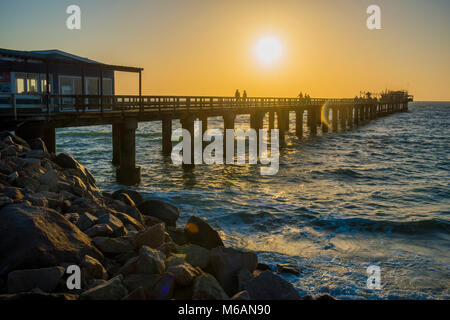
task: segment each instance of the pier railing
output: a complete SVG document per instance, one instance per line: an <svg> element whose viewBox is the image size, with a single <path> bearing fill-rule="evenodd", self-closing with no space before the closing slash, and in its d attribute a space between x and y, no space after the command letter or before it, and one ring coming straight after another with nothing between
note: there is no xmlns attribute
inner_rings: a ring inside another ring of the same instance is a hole
<svg viewBox="0 0 450 320"><path fill-rule="evenodd" d="M378 99L339 99L317 98L291 98L269 97L255 97L239 98L222 96L161 96L115 95L71 95L49 94L0 94L0 111L3 116L7 113L17 115L22 113L27 115L34 114L73 113L95 112L106 113L120 113L159 111L193 111L218 109L272 107L277 108L300 106L321 106L325 104L353 105L358 104L376 104ZM397 101L401 103L405 101Z"/></svg>

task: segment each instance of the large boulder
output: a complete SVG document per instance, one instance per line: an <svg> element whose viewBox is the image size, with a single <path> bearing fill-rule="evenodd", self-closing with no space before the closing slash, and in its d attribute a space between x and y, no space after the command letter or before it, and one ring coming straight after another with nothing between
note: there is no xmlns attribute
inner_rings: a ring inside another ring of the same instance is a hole
<svg viewBox="0 0 450 320"><path fill-rule="evenodd" d="M264 271L249 281L244 285L249 295L252 300L297 300L301 299L301 297L292 284L275 274L270 271Z"/></svg>
<svg viewBox="0 0 450 320"><path fill-rule="evenodd" d="M84 275L86 279L102 279L106 280L108 278L108 274L106 270L100 262L96 259L86 254L81 263L81 266L83 270L83 275Z"/></svg>
<svg viewBox="0 0 450 320"><path fill-rule="evenodd" d="M144 245L148 246L155 249L159 247L164 243L165 235L165 231L164 224L162 223L150 227L145 231L136 235L132 240L133 244L137 249Z"/></svg>
<svg viewBox="0 0 450 320"><path fill-rule="evenodd" d="M178 208L166 202L159 200L147 200L138 205L138 208L142 214L158 218L165 222L169 226L176 226L176 222L179 217L179 212Z"/></svg>
<svg viewBox="0 0 450 320"><path fill-rule="evenodd" d="M204 220L196 216L192 216L188 221L185 226L184 230L185 230L186 239L191 243L196 244L203 247L207 249L211 249L215 248L219 246L224 246L223 242L220 237L217 231L216 231Z"/></svg>
<svg viewBox="0 0 450 320"><path fill-rule="evenodd" d="M204 248L200 246L193 244L191 244L187 246L185 250L186 258L185 258L188 263L195 267L199 267L203 269L207 268L210 262L210 250Z"/></svg>
<svg viewBox="0 0 450 320"><path fill-rule="evenodd" d="M136 269L137 273L150 274L160 274L164 272L165 268L165 255L158 250L153 249L147 246L142 246L139 251L139 257L136 262Z"/></svg>
<svg viewBox="0 0 450 320"><path fill-rule="evenodd" d="M141 204L144 200L142 196L139 192L133 190L125 189L121 189L116 191L112 194L112 198L114 199L124 201L123 196L121 196L121 194L125 194L129 196L136 206Z"/></svg>
<svg viewBox="0 0 450 320"><path fill-rule="evenodd" d="M45 292L52 292L57 286L60 280L65 272L65 268L56 266L55 267L43 268L39 269L17 270L9 273L8 278L8 293L14 293L27 292L33 289L37 288Z"/></svg>
<svg viewBox="0 0 450 320"><path fill-rule="evenodd" d="M193 294L192 298L195 300L228 300L229 298L228 296L217 281L212 275L205 273L196 278L194 285Z"/></svg>
<svg viewBox="0 0 450 320"><path fill-rule="evenodd" d="M97 248L99 248L103 253L108 254L116 254L125 253L131 251L133 251L133 248L128 240L124 238L119 238L99 237L95 237L94 239L93 237L93 242Z"/></svg>
<svg viewBox="0 0 450 320"><path fill-rule="evenodd" d="M81 294L80 298L88 300L119 300L123 298L128 295L128 291L122 282L123 280L123 275L118 275L110 280L86 291Z"/></svg>
<svg viewBox="0 0 450 320"><path fill-rule="evenodd" d="M88 169L86 168L71 156L65 153L61 153L56 156L55 160L54 160L56 164L63 168L68 169L74 169L75 171L80 173L82 178L85 178L89 183L90 184L95 184L95 179Z"/></svg>
<svg viewBox="0 0 450 320"><path fill-rule="evenodd" d="M190 285L197 276L200 275L200 270L197 269L193 267L190 264L186 263L182 263L184 264L175 265L168 268L168 272L173 274L174 276L175 284L179 286L186 286Z"/></svg>
<svg viewBox="0 0 450 320"><path fill-rule="evenodd" d="M74 225L67 220L60 214L56 211L48 208L15 204L3 207L0 211L0 276L5 275L13 270L22 269L43 268L57 265L61 262L72 262L78 264L86 253L102 261L103 256L93 245L90 238L83 233Z"/></svg>
<svg viewBox="0 0 450 320"><path fill-rule="evenodd" d="M251 273L257 268L257 255L252 252L243 251L231 248L218 247L211 250L210 263L213 273L213 274L227 293L227 294L231 296L238 292L238 272L243 269L247 269Z"/></svg>

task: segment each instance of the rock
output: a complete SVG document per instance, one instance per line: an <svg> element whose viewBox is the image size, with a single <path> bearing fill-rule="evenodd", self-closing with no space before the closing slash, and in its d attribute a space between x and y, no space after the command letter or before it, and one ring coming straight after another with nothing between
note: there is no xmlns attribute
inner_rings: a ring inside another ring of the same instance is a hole
<svg viewBox="0 0 450 320"><path fill-rule="evenodd" d="M246 290L242 290L244 291L241 291L235 294L231 299L232 300L250 300L250 297L247 291Z"/></svg>
<svg viewBox="0 0 450 320"><path fill-rule="evenodd" d="M33 139L29 141L30 148L33 150L41 150L44 152L48 152L47 148L43 140L39 138L35 139Z"/></svg>
<svg viewBox="0 0 450 320"><path fill-rule="evenodd" d="M165 222L169 226L176 226L176 222L179 216L179 212L178 208L170 204L160 200L146 200L138 205L138 208L142 214L158 218Z"/></svg>
<svg viewBox="0 0 450 320"><path fill-rule="evenodd" d="M76 225L80 230L84 231L90 228L97 223L98 219L94 216L88 213L89 212L83 212L85 213L81 214L78 220Z"/></svg>
<svg viewBox="0 0 450 320"><path fill-rule="evenodd" d="M196 216L192 216L188 221L184 229L187 241L191 243L196 244L203 247L207 249L211 249L220 246L224 246L224 245L217 231L210 227L208 223L204 220Z"/></svg>
<svg viewBox="0 0 450 320"><path fill-rule="evenodd" d="M157 249L162 252L167 256L176 251L176 245L172 242L171 241L163 244L159 247Z"/></svg>
<svg viewBox="0 0 450 320"><path fill-rule="evenodd" d="M244 290L245 287L248 281L249 281L253 278L253 274L247 269L245 268L243 268L238 271L237 275L238 291L240 291Z"/></svg>
<svg viewBox="0 0 450 320"><path fill-rule="evenodd" d="M184 258L180 256L171 254L166 260L165 263L167 268L171 268L169 267L180 265L185 263L186 262Z"/></svg>
<svg viewBox="0 0 450 320"><path fill-rule="evenodd" d="M86 185L79 177L75 176L71 176L70 178L72 183L72 185L70 186L68 191L70 191L74 194L81 197L85 197L88 191L88 189Z"/></svg>
<svg viewBox="0 0 450 320"><path fill-rule="evenodd" d="M81 267L83 268L83 275L85 275L87 279L93 278L98 279L102 279L106 280L108 278L108 274L106 270L100 262L94 258L88 255L85 255L81 263Z"/></svg>
<svg viewBox="0 0 450 320"><path fill-rule="evenodd" d="M104 223L111 227L115 236L122 236L127 234L127 231L121 220L109 213L103 215L98 218L98 223L100 224Z"/></svg>
<svg viewBox="0 0 450 320"><path fill-rule="evenodd" d="M123 298L121 299L124 300L146 300L146 297L145 292L142 286L140 286Z"/></svg>
<svg viewBox="0 0 450 320"><path fill-rule="evenodd" d="M186 252L186 258L185 258L188 263L195 267L199 267L203 269L206 269L209 264L210 260L210 250L208 250L202 247L192 244L191 244L187 247Z"/></svg>
<svg viewBox="0 0 450 320"><path fill-rule="evenodd" d="M83 256L87 254L102 261L103 256L92 244L91 240L74 225L67 220L60 214L56 211L48 208L38 207L33 207L25 205L15 204L3 207L0 211L0 276L5 275L13 270L22 269L41 268L58 265L62 261L74 263L78 264Z"/></svg>
<svg viewBox="0 0 450 320"><path fill-rule="evenodd" d="M301 274L302 272L300 268L287 264L277 264L277 269L278 273L285 273L297 275L297 276Z"/></svg>
<svg viewBox="0 0 450 320"><path fill-rule="evenodd" d="M127 214L120 212L114 212L114 215L122 222L124 226L128 226L130 225L134 227L137 231L141 231L145 230L145 228L142 223L132 217Z"/></svg>
<svg viewBox="0 0 450 320"><path fill-rule="evenodd" d="M268 264L262 263L259 262L257 265L256 269L261 271L265 271L266 270L272 271L272 269Z"/></svg>
<svg viewBox="0 0 450 320"><path fill-rule="evenodd" d="M200 275L200 270L196 269L187 263L183 263L185 264L181 264L169 267L167 270L168 272L173 274L174 276L175 284L181 286L186 286L190 285L197 276Z"/></svg>
<svg viewBox="0 0 450 320"><path fill-rule="evenodd" d="M117 273L122 274L125 276L132 274L137 273L137 262L139 258L139 256L135 256L130 258L120 267L120 268Z"/></svg>
<svg viewBox="0 0 450 320"><path fill-rule="evenodd" d="M76 160L71 156L65 153L61 153L55 158L54 162L60 166L60 167L68 169L75 169L81 173L83 177L85 177L89 184L95 184L95 180L89 170L82 165Z"/></svg>
<svg viewBox="0 0 450 320"><path fill-rule="evenodd" d="M7 180L9 183L13 183L19 176L19 173L16 171L12 173L7 176Z"/></svg>
<svg viewBox="0 0 450 320"><path fill-rule="evenodd" d="M153 249L147 246L142 246L139 251L139 256L136 262L136 269L137 273L150 274L159 274L163 273L165 269L165 265L164 261L166 256L158 250Z"/></svg>
<svg viewBox="0 0 450 320"><path fill-rule="evenodd" d="M20 188L10 187L4 188L3 195L8 197L15 201L19 201L23 199L24 197L24 196Z"/></svg>
<svg viewBox="0 0 450 320"><path fill-rule="evenodd" d="M336 300L335 298L330 295L326 293L321 295L316 296L314 300L325 301L331 301Z"/></svg>
<svg viewBox="0 0 450 320"><path fill-rule="evenodd" d="M144 245L148 246L155 249L159 247L164 243L165 235L165 229L163 224L158 224L147 228L147 230L134 236L132 242L135 248L138 248Z"/></svg>
<svg viewBox="0 0 450 320"><path fill-rule="evenodd" d="M158 281L153 288L152 292L149 296L150 299L155 300L167 300L172 298L174 287L174 275L170 273L167 272L160 276L159 280Z"/></svg>
<svg viewBox="0 0 450 320"><path fill-rule="evenodd" d="M6 196L0 196L0 208L2 208L4 206L11 204L13 204L13 200L10 198Z"/></svg>
<svg viewBox="0 0 450 320"><path fill-rule="evenodd" d="M26 293L10 294L4 295L0 295L0 300L10 300L8 301L16 300L20 300L41 301L52 301L73 300L77 300L79 296L74 294L62 293L54 293L48 294L50 293L36 292L24 292Z"/></svg>
<svg viewBox="0 0 450 320"><path fill-rule="evenodd" d="M38 194L28 194L23 198L28 201L34 206L44 207L48 207L49 205L49 203L47 199Z"/></svg>
<svg viewBox="0 0 450 320"><path fill-rule="evenodd" d="M125 277L123 282L129 291L133 291L140 287L142 287L146 295L147 296L151 295L154 287L157 283L159 280L161 275L157 274L132 274Z"/></svg>
<svg viewBox="0 0 450 320"><path fill-rule="evenodd" d="M96 237L92 240L96 247L100 249L101 252L108 254L118 254L126 252L134 250L133 249L133 248L127 239L123 238L116 238L100 237Z"/></svg>
<svg viewBox="0 0 450 320"><path fill-rule="evenodd" d="M39 180L42 186L43 185L48 186L49 190L52 191L56 191L58 186L58 178L57 171L55 170L51 170L43 174L39 177Z"/></svg>
<svg viewBox="0 0 450 320"><path fill-rule="evenodd" d="M97 224L93 226L85 231L85 234L89 236L90 238L101 237L107 237L113 235L114 232L110 226L106 224Z"/></svg>
<svg viewBox="0 0 450 320"><path fill-rule="evenodd" d="M103 284L99 285L84 292L80 296L81 299L92 300L119 300L128 295L128 291L122 283L123 277L124 276L120 275L115 277Z"/></svg>
<svg viewBox="0 0 450 320"><path fill-rule="evenodd" d="M114 199L121 201L127 205L130 206L135 206L135 204L133 200L125 193L121 193Z"/></svg>
<svg viewBox="0 0 450 320"><path fill-rule="evenodd" d="M185 235L184 229L182 228L180 228L168 226L167 229L167 231L173 241L174 242L178 245L181 246L186 244L187 242Z"/></svg>
<svg viewBox="0 0 450 320"><path fill-rule="evenodd" d="M205 273L196 278L194 285L193 294L192 298L195 300L228 300L229 298L228 296L217 281L212 275Z"/></svg>
<svg viewBox="0 0 450 320"><path fill-rule="evenodd" d="M129 196L136 206L140 205L144 200L142 196L139 192L132 190L125 189L121 189L116 191L112 194L112 198L117 200L121 200L121 194L125 194L128 196Z"/></svg>
<svg viewBox="0 0 450 320"><path fill-rule="evenodd" d="M252 300L298 300L302 298L300 296L294 287L288 282L279 276L269 271L264 271L246 283L245 288L248 292Z"/></svg>
<svg viewBox="0 0 450 320"><path fill-rule="evenodd" d="M17 293L30 291L36 288L48 293L53 291L57 287L58 283L64 274L66 270L62 267L55 266L57 267L51 267L38 269L18 270L12 272L8 274L8 293Z"/></svg>
<svg viewBox="0 0 450 320"><path fill-rule="evenodd" d="M213 272L213 274L230 297L238 291L238 287L237 274L239 270L246 269L251 273L256 269L257 263L257 255L252 252L243 251L231 248L218 247L211 250L210 262Z"/></svg>

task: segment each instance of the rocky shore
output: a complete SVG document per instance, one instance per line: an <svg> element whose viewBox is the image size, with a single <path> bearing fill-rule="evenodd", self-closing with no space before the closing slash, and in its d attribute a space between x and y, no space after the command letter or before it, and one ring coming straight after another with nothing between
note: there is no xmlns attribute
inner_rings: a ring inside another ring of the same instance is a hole
<svg viewBox="0 0 450 320"><path fill-rule="evenodd" d="M127 300L166 299L187 300L196 299L219 300L227 299L244 300L280 299L284 300L313 299L309 296L301 297L291 284L278 275L281 271L299 275L302 271L291 266L279 265L276 273L267 265L258 262L258 256L252 252L225 247L218 233L203 219L192 215L184 227L177 227L177 220L180 214L177 207L159 200L145 199L136 191L121 189L111 194L100 191L90 171L68 154L61 153L57 155L48 153L45 145L41 139L26 141L5 131L0 134L0 300L24 299L99 300ZM78 267L80 272L79 285L73 268ZM333 299L327 295L315 298L323 299Z"/></svg>

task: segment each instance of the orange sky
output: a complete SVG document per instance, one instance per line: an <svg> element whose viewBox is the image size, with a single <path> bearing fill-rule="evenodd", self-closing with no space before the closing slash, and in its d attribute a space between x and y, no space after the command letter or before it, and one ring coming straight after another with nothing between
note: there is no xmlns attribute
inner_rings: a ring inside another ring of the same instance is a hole
<svg viewBox="0 0 450 320"><path fill-rule="evenodd" d="M296 96L300 90L314 97L353 97L362 90L380 91L386 88L407 89L419 100L450 100L450 50L449 29L450 1L443 0L425 1L414 0L384 1L319 0L315 1L253 0L190 0L120 1L116 0L76 1L82 11L82 29L70 31L65 27L66 9L73 1L42 0L34 2L19 0L8 3L2 2L0 8L1 47L20 50L59 49L106 63L144 67L143 94L207 95L233 95L236 88L247 90L249 96ZM255 56L254 49L259 39L268 35L274 37L282 44L283 52L279 60L269 66L261 63ZM371 4L381 5L382 30L369 31L366 27L366 7ZM133 94L137 92L137 75L117 74L116 93Z"/></svg>

